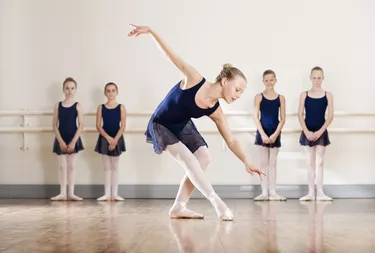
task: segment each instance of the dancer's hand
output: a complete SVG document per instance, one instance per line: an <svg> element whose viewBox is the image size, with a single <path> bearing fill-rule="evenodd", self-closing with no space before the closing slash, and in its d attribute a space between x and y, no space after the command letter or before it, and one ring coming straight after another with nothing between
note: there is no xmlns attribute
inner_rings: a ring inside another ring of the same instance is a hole
<svg viewBox="0 0 375 253"><path fill-rule="evenodd" d="M67 151L70 153L73 153L75 149L75 143L71 142L67 147Z"/></svg>
<svg viewBox="0 0 375 253"><path fill-rule="evenodd" d="M109 151L113 151L115 149L116 145L110 144L109 149Z"/></svg>
<svg viewBox="0 0 375 253"><path fill-rule="evenodd" d="M139 26L132 24L129 25L133 27L133 30L127 35L130 37L134 36L137 37L142 34L146 34L150 32L150 28L147 26Z"/></svg>
<svg viewBox="0 0 375 253"><path fill-rule="evenodd" d="M278 136L275 132L274 134L272 134L269 138L271 143L274 143L276 140Z"/></svg>
<svg viewBox="0 0 375 253"><path fill-rule="evenodd" d="M246 169L249 174L253 175L254 173L254 172L258 174L260 178L261 181L263 181L262 175L266 176L268 175L264 172L255 168L255 167L251 165L247 165L249 166L246 166Z"/></svg>
<svg viewBox="0 0 375 253"><path fill-rule="evenodd" d="M109 144L115 147L117 145L118 141L116 139L112 139L114 140Z"/></svg>
<svg viewBox="0 0 375 253"><path fill-rule="evenodd" d="M112 138L112 136L109 141L110 146L109 144L109 150L112 151L114 150L116 146L118 141L117 142L116 138Z"/></svg>
<svg viewBox="0 0 375 253"><path fill-rule="evenodd" d="M315 138L313 132L307 130L305 133L306 136L309 141L315 141Z"/></svg>
<svg viewBox="0 0 375 253"><path fill-rule="evenodd" d="M263 143L268 144L271 142L269 137L267 135L263 135L261 136L262 140Z"/></svg>
<svg viewBox="0 0 375 253"><path fill-rule="evenodd" d="M313 133L314 138L314 142L315 141L320 138L323 133L321 130L319 130Z"/></svg>
<svg viewBox="0 0 375 253"><path fill-rule="evenodd" d="M61 151L66 152L68 151L68 148L65 142L64 141L60 141L62 142L59 142L59 144Z"/></svg>
<svg viewBox="0 0 375 253"><path fill-rule="evenodd" d="M110 137L109 136L107 140L109 145L116 145L117 143L117 142L114 138Z"/></svg>

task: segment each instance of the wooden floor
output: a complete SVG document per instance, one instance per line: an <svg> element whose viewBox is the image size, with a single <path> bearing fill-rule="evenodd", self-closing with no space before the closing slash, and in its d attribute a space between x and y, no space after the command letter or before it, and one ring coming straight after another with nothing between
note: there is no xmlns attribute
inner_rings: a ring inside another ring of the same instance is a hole
<svg viewBox="0 0 375 253"><path fill-rule="evenodd" d="M212 207L206 200L194 200L190 203L189 208L205 214L205 220L171 220L166 216L173 200L127 200L122 203L99 203L94 200L86 200L82 202L51 202L47 200L0 200L0 252L10 253L33 252L156 252L164 253L173 252L195 252L210 253L231 252L235 253L248 252L286 252L290 253L319 252L349 252L356 253L375 252L375 200L336 200L332 203L314 202L303 204L296 200L289 200L285 202L256 202L246 199L226 201L236 216L235 222L219 222Z"/></svg>

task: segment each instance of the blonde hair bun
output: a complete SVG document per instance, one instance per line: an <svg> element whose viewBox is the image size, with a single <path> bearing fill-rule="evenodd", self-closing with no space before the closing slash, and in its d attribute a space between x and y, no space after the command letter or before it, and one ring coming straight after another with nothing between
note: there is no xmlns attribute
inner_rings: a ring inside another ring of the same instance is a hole
<svg viewBox="0 0 375 253"><path fill-rule="evenodd" d="M240 70L235 67L232 66L232 64L226 63L225 65L224 63L222 70L221 70L219 75L216 78L216 82L221 82L222 79L225 78L229 80L231 80L237 76L239 76L243 78L246 82L246 78L244 75Z"/></svg>
<svg viewBox="0 0 375 253"><path fill-rule="evenodd" d="M228 63L227 63L223 65L223 69L229 69L233 67L232 64Z"/></svg>

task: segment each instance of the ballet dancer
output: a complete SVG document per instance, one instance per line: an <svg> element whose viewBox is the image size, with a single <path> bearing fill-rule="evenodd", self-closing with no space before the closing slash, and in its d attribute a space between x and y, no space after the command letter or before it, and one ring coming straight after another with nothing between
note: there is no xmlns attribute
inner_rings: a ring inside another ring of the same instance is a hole
<svg viewBox="0 0 375 253"><path fill-rule="evenodd" d="M247 159L240 144L232 134L218 100L223 98L227 103L231 103L238 99L246 88L247 82L242 72L229 64L225 64L213 84L208 82L198 71L188 64L170 49L154 30L146 26L132 25L133 29L128 35L137 37L142 34L147 34L151 36L167 57L183 74L184 78L173 87L154 112L149 122L145 133L147 142L152 143L155 153L160 154L165 150L184 168L186 173L180 185L175 202L169 212L170 218L203 218L203 215L195 212L186 207L195 187L209 200L215 209L218 216L221 220L233 220L235 216L214 190L204 172L210 163L210 157L207 144L193 123L192 118L209 117L214 121L220 133L226 142L229 148L244 164L248 173L258 173L261 179L265 173L255 168Z"/></svg>
<svg viewBox="0 0 375 253"><path fill-rule="evenodd" d="M324 77L324 73L323 69L317 66L312 69L310 75L310 79L312 83L312 88L308 91L302 92L300 98L298 116L302 129L299 142L304 147L308 157L308 194L300 198L301 201L310 201L315 199L322 201L330 201L333 199L326 195L323 190L323 163L326 146L330 145L329 135L327 129L333 119L334 115L333 94L322 89L322 84ZM317 187L315 196L314 184L315 179ZM328 116L326 121L325 114L328 107ZM306 115L304 116L304 110Z"/></svg>
<svg viewBox="0 0 375 253"><path fill-rule="evenodd" d="M83 144L80 136L84 126L82 105L79 103L74 101L74 97L77 89L77 83L73 78L69 77L63 81L63 91L65 96L64 100L57 103L54 108L53 121L53 129L55 134L55 138L53 147L53 151L58 157L60 172L60 194L50 199L56 201L69 200L79 201L83 199L75 195L74 192L74 175L76 156L78 152L84 150ZM77 124L77 117L78 119L78 127ZM67 185L68 187L68 194L67 191Z"/></svg>
<svg viewBox="0 0 375 253"><path fill-rule="evenodd" d="M116 98L118 91L118 86L112 82L106 84L104 90L105 95L107 98L107 102L98 106L96 118L96 127L99 133L95 151L101 155L104 167L105 174L104 195L96 199L99 201L107 201L111 200L118 201L123 201L124 199L118 195L118 168L121 153L126 151L125 141L123 135L126 125L126 109L124 105L117 103Z"/></svg>
<svg viewBox="0 0 375 253"><path fill-rule="evenodd" d="M275 72L271 70L266 70L263 74L263 81L265 88L261 94L257 94L254 99L254 117L257 127L255 145L258 145L260 150L260 166L264 171L266 167L269 170L267 179L261 182L262 193L253 200L264 201L269 200L282 201L286 200L286 198L277 194L276 192L277 158L281 144L281 132L284 125L286 116L285 109L285 97L275 92L274 88L277 81Z"/></svg>

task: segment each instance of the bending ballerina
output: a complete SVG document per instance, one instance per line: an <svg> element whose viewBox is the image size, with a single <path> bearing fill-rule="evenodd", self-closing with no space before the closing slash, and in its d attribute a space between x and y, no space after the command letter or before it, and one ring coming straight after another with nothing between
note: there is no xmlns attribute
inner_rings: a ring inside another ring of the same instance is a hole
<svg viewBox="0 0 375 253"><path fill-rule="evenodd" d="M223 99L230 104L239 98L245 89L247 84L246 78L240 70L226 63L214 83L207 82L199 72L185 62L169 48L153 30L146 26L131 25L134 29L127 35L136 37L142 34L150 34L165 54L184 75L184 79L178 82L170 91L152 115L145 134L148 142L153 144L155 153L160 154L165 150L185 169L186 173L180 185L175 202L169 212L170 218L203 218L203 215L190 210L186 206L193 192L196 187L211 203L215 209L218 216L221 220L234 220L234 215L214 190L204 172L210 163L210 157L207 144L198 131L191 119L209 116L215 123L220 133L223 137L231 151L245 164L247 172L251 174L255 173L259 174L261 180L265 173L257 169L247 160L240 144L234 137L231 132L218 100Z"/></svg>

